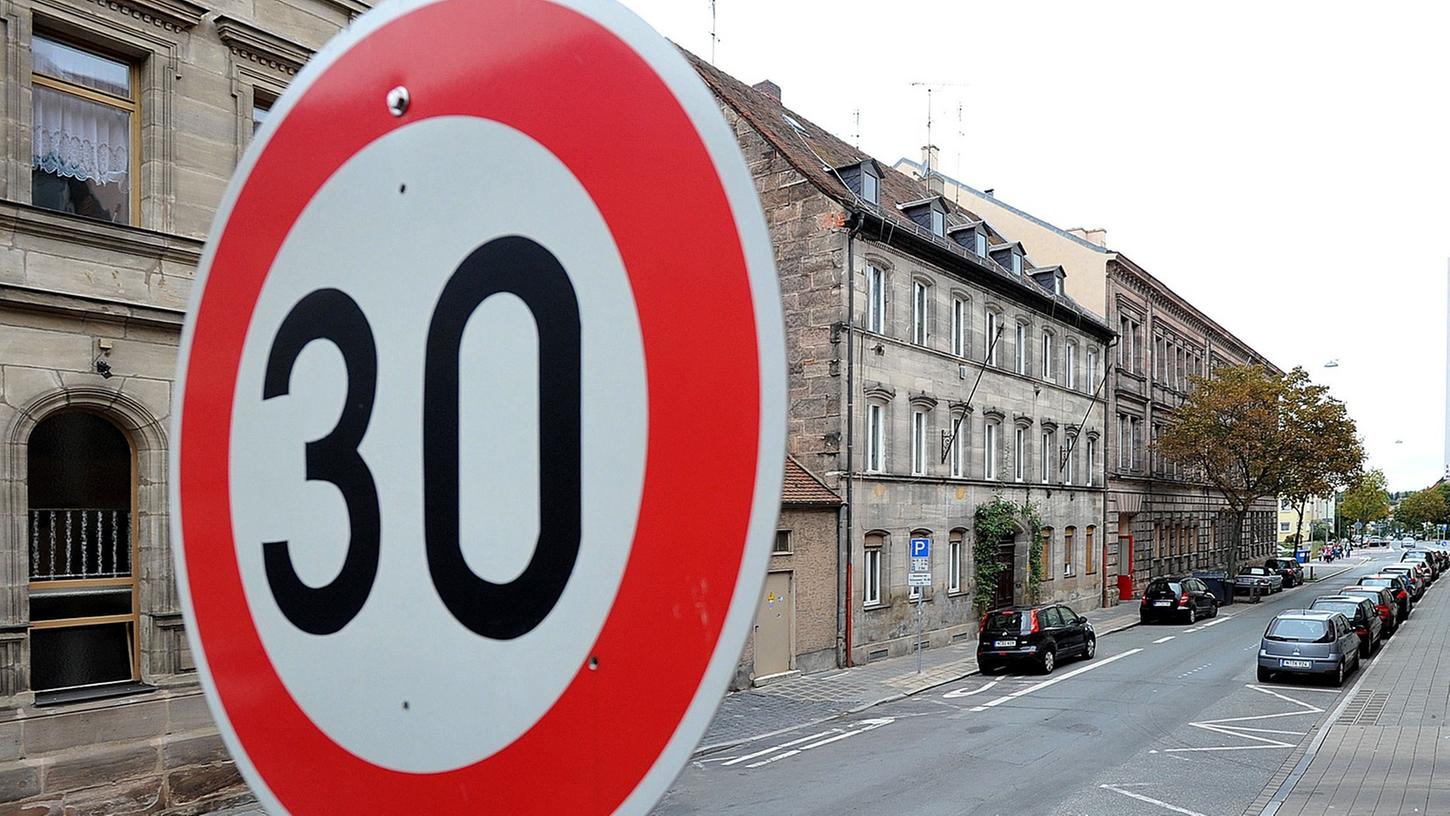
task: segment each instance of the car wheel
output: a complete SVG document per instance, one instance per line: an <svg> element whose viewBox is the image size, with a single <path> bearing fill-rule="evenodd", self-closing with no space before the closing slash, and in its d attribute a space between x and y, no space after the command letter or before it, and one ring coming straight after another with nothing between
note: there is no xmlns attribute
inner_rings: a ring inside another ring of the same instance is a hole
<svg viewBox="0 0 1450 816"><path fill-rule="evenodd" d="M1262 667L1258 667L1257 672L1257 678L1259 682L1263 683L1270 682L1273 673L1267 669Z"/></svg>
<svg viewBox="0 0 1450 816"><path fill-rule="evenodd" d="M1055 668L1055 651L1049 648L1041 655L1041 669L1043 674L1051 674Z"/></svg>
<svg viewBox="0 0 1450 816"><path fill-rule="evenodd" d="M1215 600L1215 603L1213 604L1210 617L1215 618L1219 615L1219 605Z"/></svg>
<svg viewBox="0 0 1450 816"><path fill-rule="evenodd" d="M1334 678L1334 685L1338 686L1342 686L1345 678L1345 672L1342 660L1337 666Z"/></svg>
<svg viewBox="0 0 1450 816"><path fill-rule="evenodd" d="M1193 607L1188 608L1187 623L1191 625L1195 624L1197 620L1197 616L1196 611Z"/></svg>
<svg viewBox="0 0 1450 816"><path fill-rule="evenodd" d="M1084 654L1084 659L1090 660L1095 656L1096 648L1096 642L1095 637L1089 637L1086 642Z"/></svg>

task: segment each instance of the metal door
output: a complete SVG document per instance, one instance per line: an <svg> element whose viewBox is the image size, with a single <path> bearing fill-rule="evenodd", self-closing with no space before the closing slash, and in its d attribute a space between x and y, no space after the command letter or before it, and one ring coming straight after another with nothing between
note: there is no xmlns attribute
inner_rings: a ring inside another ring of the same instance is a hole
<svg viewBox="0 0 1450 816"><path fill-rule="evenodd" d="M765 591L761 599L757 614L755 632L755 673L757 677L785 672L791 670L793 618L793 574L789 572L772 572L767 575Z"/></svg>

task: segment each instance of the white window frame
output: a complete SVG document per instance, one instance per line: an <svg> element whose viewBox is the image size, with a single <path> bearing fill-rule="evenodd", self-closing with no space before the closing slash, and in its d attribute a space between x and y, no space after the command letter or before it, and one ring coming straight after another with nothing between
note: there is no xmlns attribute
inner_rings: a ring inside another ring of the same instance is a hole
<svg viewBox="0 0 1450 816"><path fill-rule="evenodd" d="M940 237L944 236L946 223L945 218L945 213L935 209L931 209L931 231L933 235Z"/></svg>
<svg viewBox="0 0 1450 816"><path fill-rule="evenodd" d="M949 533L949 555L947 588L949 592L961 592L962 559L964 546L963 539L953 538Z"/></svg>
<svg viewBox="0 0 1450 816"><path fill-rule="evenodd" d="M866 472L871 473L880 473L885 471L885 427L886 421L884 404L875 402L867 402L867 423Z"/></svg>
<svg viewBox="0 0 1450 816"><path fill-rule="evenodd" d="M1063 470L1063 477L1062 484L1070 486L1074 484L1075 479L1076 441L1076 437L1069 437Z"/></svg>
<svg viewBox="0 0 1450 816"><path fill-rule="evenodd" d="M984 359L987 366L998 367L1000 343L995 342L996 336L1001 329L1000 324L1001 320L1000 316L989 308L986 312L986 330L984 350Z"/></svg>
<svg viewBox="0 0 1450 816"><path fill-rule="evenodd" d="M950 452L950 473L952 477L961 478L966 476L966 447L963 443L962 432L967 426L965 415L953 416L952 437Z"/></svg>
<svg viewBox="0 0 1450 816"><path fill-rule="evenodd" d="M913 306L913 342L919 345L925 345L927 341L927 315L929 286L925 282L918 280L912 280Z"/></svg>
<svg viewBox="0 0 1450 816"><path fill-rule="evenodd" d="M1044 380L1056 382L1056 373L1054 367L1053 353L1054 349L1054 335L1049 331L1043 331L1043 338L1042 360L1043 370L1042 375Z"/></svg>
<svg viewBox="0 0 1450 816"><path fill-rule="evenodd" d="M953 355L960 357L966 357L966 340L968 303L960 297L953 297L952 302L951 327L951 351Z"/></svg>
<svg viewBox="0 0 1450 816"><path fill-rule="evenodd" d="M1055 455L1054 432L1045 429L1040 436L1042 449L1040 463L1041 463L1040 482L1044 484L1052 483L1052 472L1054 468L1053 459Z"/></svg>
<svg viewBox="0 0 1450 816"><path fill-rule="evenodd" d="M911 471L913 476L925 476L927 471L927 411L920 409L913 409L911 415L912 448L911 453Z"/></svg>
<svg viewBox="0 0 1450 816"><path fill-rule="evenodd" d="M882 573L882 547L871 547L864 550L863 567L863 606L869 607L881 605Z"/></svg>
<svg viewBox="0 0 1450 816"><path fill-rule="evenodd" d="M1015 369L1016 373L1026 375L1028 368L1028 356L1027 341L1028 335L1026 323L1016 322L1016 340L1014 352Z"/></svg>
<svg viewBox="0 0 1450 816"><path fill-rule="evenodd" d="M980 257L986 257L988 253L988 240L986 232L980 229L975 232L975 252Z"/></svg>
<svg viewBox="0 0 1450 816"><path fill-rule="evenodd" d="M867 269L867 330L879 333L884 333L886 297L885 272L878 267L868 264Z"/></svg>
<svg viewBox="0 0 1450 816"><path fill-rule="evenodd" d="M1119 470L1124 470L1128 469L1128 446L1130 442L1130 436L1127 431L1128 419L1127 415L1123 414L1118 414L1117 419L1118 455L1117 466Z"/></svg>
<svg viewBox="0 0 1450 816"><path fill-rule="evenodd" d="M1086 389L1089 393L1095 392L1097 388L1097 374L1098 354L1096 349L1088 349L1086 357L1086 366L1087 370Z"/></svg>
<svg viewBox="0 0 1450 816"><path fill-rule="evenodd" d="M1095 485L1095 463L1097 439L1090 437L1087 439L1086 456L1086 485L1090 487Z"/></svg>
<svg viewBox="0 0 1450 816"><path fill-rule="evenodd" d="M1023 260L1021 254L1013 252L1011 255L1011 270L1014 275L1021 278L1023 271Z"/></svg>
<svg viewBox="0 0 1450 816"><path fill-rule="evenodd" d="M871 173L862 169L862 198L870 203L879 205L879 183L876 177Z"/></svg>
<svg viewBox="0 0 1450 816"><path fill-rule="evenodd" d="M1013 473L1015 482L1025 482L1026 438L1026 429L1018 425L1015 429L1014 438L1014 466Z"/></svg>
<svg viewBox="0 0 1450 816"><path fill-rule="evenodd" d="M984 429L984 480L995 480L999 479L998 468L998 454L997 447L999 443L1000 423L994 420L988 420Z"/></svg>
<svg viewBox="0 0 1450 816"><path fill-rule="evenodd" d="M1077 390L1078 386L1077 372L1076 368L1077 362L1077 344L1072 341L1068 341L1065 345L1065 386L1069 389Z"/></svg>

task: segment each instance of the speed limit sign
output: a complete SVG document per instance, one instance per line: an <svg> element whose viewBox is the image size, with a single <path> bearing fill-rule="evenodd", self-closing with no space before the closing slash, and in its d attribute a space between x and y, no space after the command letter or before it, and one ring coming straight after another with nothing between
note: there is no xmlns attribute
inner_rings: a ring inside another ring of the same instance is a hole
<svg viewBox="0 0 1450 816"><path fill-rule="evenodd" d="M643 813L666 789L708 726L750 627L776 522L784 454L784 336L771 248L746 164L711 95L678 52L636 18L609 0L436 0L382 4L321 51L272 110L226 192L199 272L181 350L171 478L175 551L188 632L217 725L249 783L272 813Z"/></svg>

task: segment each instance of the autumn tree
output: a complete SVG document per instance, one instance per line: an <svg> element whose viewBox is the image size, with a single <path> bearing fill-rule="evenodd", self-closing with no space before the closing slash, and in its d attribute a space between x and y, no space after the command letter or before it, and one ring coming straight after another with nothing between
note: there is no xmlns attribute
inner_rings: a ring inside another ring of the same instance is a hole
<svg viewBox="0 0 1450 816"><path fill-rule="evenodd" d="M1376 469L1364 473L1345 493L1340 502L1340 515L1349 521L1359 524L1382 520L1389 516L1390 508L1390 500L1385 477L1381 470Z"/></svg>
<svg viewBox="0 0 1450 816"><path fill-rule="evenodd" d="M1328 471L1323 477L1331 486L1348 480L1359 469L1363 451L1355 438L1355 427L1340 403L1329 398L1324 387L1313 385L1302 368L1280 375L1261 365L1220 367L1210 379L1193 377L1193 388L1160 436L1157 449L1165 459L1179 463L1197 474L1221 495L1235 520L1230 535L1227 569L1235 575L1242 550L1244 522L1255 504L1267 497L1278 497L1287 489L1317 489L1315 467ZM1316 439L1321 434L1332 434L1332 438Z"/></svg>
<svg viewBox="0 0 1450 816"><path fill-rule="evenodd" d="M1396 521L1407 526L1413 532L1422 531L1425 525L1442 523L1446 517L1447 507L1443 493L1437 489L1432 487L1413 493L1402 500L1395 512Z"/></svg>

